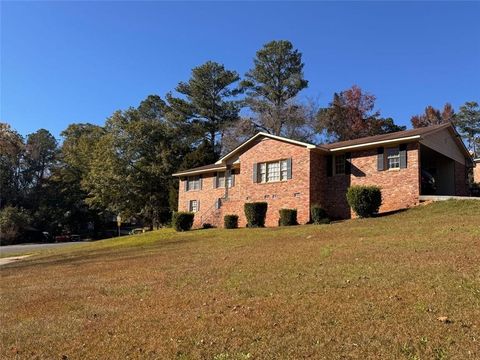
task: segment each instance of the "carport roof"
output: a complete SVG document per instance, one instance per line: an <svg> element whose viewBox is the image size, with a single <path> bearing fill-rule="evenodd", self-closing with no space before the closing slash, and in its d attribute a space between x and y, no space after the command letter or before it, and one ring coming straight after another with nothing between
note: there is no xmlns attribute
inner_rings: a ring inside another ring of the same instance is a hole
<svg viewBox="0 0 480 360"><path fill-rule="evenodd" d="M449 123L442 124L426 127L407 130L391 133L360 138L352 140L338 142L327 144L321 145L325 148L331 150L338 150L370 145L381 144L385 142L395 141L400 140L405 140L411 138L418 138L445 128L453 126Z"/></svg>

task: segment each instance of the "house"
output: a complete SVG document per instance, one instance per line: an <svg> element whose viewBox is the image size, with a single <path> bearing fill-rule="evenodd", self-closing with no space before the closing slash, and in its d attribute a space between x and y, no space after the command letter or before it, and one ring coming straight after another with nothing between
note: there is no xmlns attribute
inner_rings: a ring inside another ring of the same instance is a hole
<svg viewBox="0 0 480 360"><path fill-rule="evenodd" d="M179 172L174 174L180 181L178 210L195 212L194 227L200 227L205 223L222 227L224 214L238 214L240 226L245 226L244 203L264 201L268 203L266 226L277 226L280 208L297 208L299 223L304 224L310 221L310 207L315 204L322 206L332 219L350 218L352 214L345 196L348 187L352 185L377 185L381 187L383 200L380 213L411 207L419 203L423 194L468 196L468 169L472 164L471 157L454 127L450 123L417 129L316 146L306 143L265 133L258 133L221 158L216 163Z"/></svg>
<svg viewBox="0 0 480 360"><path fill-rule="evenodd" d="M480 158L473 159L475 166L473 169L473 182L479 184L480 184Z"/></svg>

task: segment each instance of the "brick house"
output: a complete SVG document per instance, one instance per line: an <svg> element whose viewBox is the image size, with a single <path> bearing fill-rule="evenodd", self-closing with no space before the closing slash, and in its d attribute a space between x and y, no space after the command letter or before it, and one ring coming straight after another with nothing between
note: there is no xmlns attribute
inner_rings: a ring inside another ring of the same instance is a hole
<svg viewBox="0 0 480 360"><path fill-rule="evenodd" d="M480 158L475 158L474 161L475 166L473 169L473 181L476 183L480 184Z"/></svg>
<svg viewBox="0 0 480 360"><path fill-rule="evenodd" d="M244 203L263 201L268 203L266 226L277 226L280 208L297 208L299 223L304 224L310 221L310 207L315 204L322 206L332 219L350 218L352 214L345 196L348 187L352 185L377 185L381 187L383 200L380 213L411 207L419 203L422 195L430 194L443 195L468 195L468 169L472 164L472 159L452 124L444 124L426 128L416 129L323 145L314 145L264 133L258 133L221 158L216 163L175 173L180 182L178 211L195 211L194 227L200 227L205 223L222 227L224 214L238 214L240 226L245 226Z"/></svg>

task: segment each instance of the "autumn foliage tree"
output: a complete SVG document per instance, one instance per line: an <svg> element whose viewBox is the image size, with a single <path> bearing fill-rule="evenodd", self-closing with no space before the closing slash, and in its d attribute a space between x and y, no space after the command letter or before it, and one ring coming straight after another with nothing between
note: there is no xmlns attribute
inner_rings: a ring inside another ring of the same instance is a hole
<svg viewBox="0 0 480 360"><path fill-rule="evenodd" d="M405 130L406 127L395 125L393 119L389 118L385 119L381 118L379 112L374 110L376 97L374 95L364 91L359 87L355 85L350 88L339 93L335 93L333 99L328 108L320 109L317 115L317 126L318 130L325 130L328 135L336 140L341 141L354 139L362 137L381 134L398 131Z"/></svg>
<svg viewBox="0 0 480 360"><path fill-rule="evenodd" d="M428 127L426 126L438 125L449 122L454 122L455 118L455 113L451 104L446 103L441 111L437 109L430 105L426 107L423 114L416 115L412 116L411 121L413 127L415 128Z"/></svg>

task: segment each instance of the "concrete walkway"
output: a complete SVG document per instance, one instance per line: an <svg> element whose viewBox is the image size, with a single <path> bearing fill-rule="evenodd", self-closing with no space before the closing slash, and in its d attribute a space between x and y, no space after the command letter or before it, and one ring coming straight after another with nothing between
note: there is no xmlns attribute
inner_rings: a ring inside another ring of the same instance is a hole
<svg viewBox="0 0 480 360"><path fill-rule="evenodd" d="M437 201L456 200L480 200L480 197L476 197L458 196L453 196L433 195L420 195L419 198L420 201Z"/></svg>
<svg viewBox="0 0 480 360"><path fill-rule="evenodd" d="M32 253L36 251L42 250L59 248L66 247L72 247L77 246L85 242L66 242L64 243L58 243L36 244L23 244L3 246L0 247L0 255L3 256L11 254L18 255L24 255Z"/></svg>
<svg viewBox="0 0 480 360"><path fill-rule="evenodd" d="M0 258L0 266L8 264L14 262L19 261L32 255L22 255L24 256L8 257L4 258Z"/></svg>

